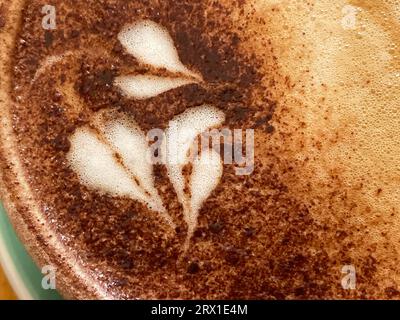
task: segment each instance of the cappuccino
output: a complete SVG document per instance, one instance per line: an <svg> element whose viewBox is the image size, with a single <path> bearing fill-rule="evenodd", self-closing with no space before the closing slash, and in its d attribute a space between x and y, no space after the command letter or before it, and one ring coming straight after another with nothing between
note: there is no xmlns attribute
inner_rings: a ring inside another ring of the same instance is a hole
<svg viewBox="0 0 400 320"><path fill-rule="evenodd" d="M1 29L1 67L2 139L1 152L3 200L20 236L39 264L57 266L57 288L68 298L138 299L360 299L400 297L398 178L400 164L398 143L400 70L398 33L400 8L396 1L279 1L273 0L223 1L73 1L54 0L49 8L40 1L14 1L3 7L5 24Z"/></svg>

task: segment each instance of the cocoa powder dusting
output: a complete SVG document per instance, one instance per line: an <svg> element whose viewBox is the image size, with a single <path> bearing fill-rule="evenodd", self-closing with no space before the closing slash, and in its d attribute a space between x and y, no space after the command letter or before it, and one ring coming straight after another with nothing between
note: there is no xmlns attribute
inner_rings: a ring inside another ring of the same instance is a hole
<svg viewBox="0 0 400 320"><path fill-rule="evenodd" d="M148 297L156 291L158 298L264 299L348 297L340 287L340 266L347 257L345 252L339 256L329 254L323 239L334 235L336 227L318 223L312 218L309 208L295 195L282 177L291 168L278 154L269 153L255 159L255 171L249 176L237 176L233 165L225 165L222 181L201 209L198 227L185 258L181 260L182 246L187 230L181 207L163 165L154 167L156 185L167 208L177 225L174 233L161 223L158 215L143 205L130 199L99 193L84 186L68 165L66 155L70 147L68 138L78 127L88 123L99 110L111 109L134 119L144 131L155 128L164 128L171 119L189 108L205 104L212 105L225 112L226 118L224 126L233 129L255 129L258 136L279 134L279 124L271 124L279 106L267 93L273 88L265 83L262 68L264 57L247 49L243 30L253 16L242 16L243 26L232 20L233 14L242 11L245 1L191 1L157 0L67 1L53 0L59 19L56 33L45 32L40 25L39 4L28 1L20 34L15 51L14 96L24 96L25 107L14 107L14 125L21 147L22 159L43 206L48 208L44 213L49 224L66 239L64 244L79 255L87 268L97 267L105 277L96 280L108 286L115 295L131 298ZM143 101L128 99L112 84L116 76L128 73L144 74L148 72L165 74L165 70L156 71L139 63L120 46L117 36L123 26L142 19L149 19L162 25L170 32L182 61L187 67L203 75L204 82L184 86ZM64 54L62 62L53 65L30 85L39 67L47 57ZM374 281L373 261L367 257L360 257L365 269L358 281L367 283ZM339 247L348 245L345 233L336 241ZM395 288L387 288L388 296L399 296ZM0 10L0 29L3 23Z"/></svg>

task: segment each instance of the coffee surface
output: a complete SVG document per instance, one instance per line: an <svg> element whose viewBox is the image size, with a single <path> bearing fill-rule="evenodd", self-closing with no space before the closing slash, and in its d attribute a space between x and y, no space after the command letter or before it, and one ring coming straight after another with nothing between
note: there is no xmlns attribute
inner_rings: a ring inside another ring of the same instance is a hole
<svg viewBox="0 0 400 320"><path fill-rule="evenodd" d="M122 298L205 298L222 299L345 298L398 297L398 214L398 133L399 39L395 31L399 9L394 3L373 4L355 1L352 6L357 9L355 30L347 28L345 2L239 1L54 1L58 26L53 30L43 30L40 1L27 1L15 50L13 74L13 124L25 170L47 223L55 230L61 243L72 251L90 279L102 288L104 296ZM190 165L148 164L140 161L146 156L143 135L155 128L165 130L168 142L184 145L179 127L194 128L192 140L207 128L253 129L255 133L254 150L254 168L249 175L237 175L237 164L221 164L217 150L207 151L211 162L204 162L203 153ZM342 286L342 267L350 265L357 271L357 290L345 290ZM136 151L132 156L126 146ZM383 11L387 20L379 19Z"/></svg>

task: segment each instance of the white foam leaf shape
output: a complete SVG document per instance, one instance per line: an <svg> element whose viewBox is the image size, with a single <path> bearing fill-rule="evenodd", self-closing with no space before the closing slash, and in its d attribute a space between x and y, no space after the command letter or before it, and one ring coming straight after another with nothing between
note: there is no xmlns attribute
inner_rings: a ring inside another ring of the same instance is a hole
<svg viewBox="0 0 400 320"><path fill-rule="evenodd" d="M225 116L223 112L216 108L211 106L203 105L204 106L195 107L187 110L170 121L166 133L166 138L163 143L162 150L164 150L164 163L166 163L169 177L177 193L178 198L182 203L185 201L184 196L184 178L182 172L183 168L189 161L189 151L197 136L209 129L220 126L225 120Z"/></svg>
<svg viewBox="0 0 400 320"><path fill-rule="evenodd" d="M102 125L98 131L85 127L78 129L70 138L71 148L68 154L68 158L71 166L78 175L82 183L91 188L97 189L103 192L118 196L125 196L138 201L146 205L152 210L158 212L161 216L171 227L175 227L174 223L164 207L161 199L157 191L154 186L152 167L147 157L149 150L144 134L138 128L123 122L114 121Z"/></svg>
<svg viewBox="0 0 400 320"><path fill-rule="evenodd" d="M71 147L68 156L72 168L78 173L81 180L85 185L94 188L98 188L106 192L119 195L134 197L142 201L147 200L144 194L125 172L123 167L116 163L113 151L99 139L94 131L88 128L80 128L70 137Z"/></svg>
<svg viewBox="0 0 400 320"><path fill-rule="evenodd" d="M181 62L176 48L172 39L167 29L160 25L150 20L143 20L124 27L118 36L120 42L128 52L136 58L139 62L159 68L164 68L172 72L185 74L185 75L199 79L199 75L191 71L185 66Z"/></svg>
<svg viewBox="0 0 400 320"><path fill-rule="evenodd" d="M177 78L161 77L149 75L133 75L131 76L120 76L115 79L114 84L129 98L133 98L138 100L142 100L151 98L163 93L182 86L194 83L194 81L187 78Z"/></svg>
<svg viewBox="0 0 400 320"><path fill-rule="evenodd" d="M160 197L154 185L152 167L149 162L150 152L144 133L136 127L119 121L113 121L106 124L103 130L103 135L114 149L122 158L122 160L126 168L133 177L135 177L146 194L150 196L152 200L150 203L151 208L156 211L161 212L165 211Z"/></svg>
<svg viewBox="0 0 400 320"><path fill-rule="evenodd" d="M192 173L190 181L190 187L191 193L190 206L186 215L185 218L188 225L188 231L187 240L185 245L186 249L189 245L189 242L197 226L198 216L200 210L203 204L211 194L212 192L217 186L222 176L223 170L223 166L220 155L212 149L207 149L202 151L200 156L196 158L193 164Z"/></svg>
<svg viewBox="0 0 400 320"><path fill-rule="evenodd" d="M164 163L166 163L169 178L177 194L178 199L183 207L185 220L188 225L188 234L185 248L187 248L190 239L197 224L197 215L203 201L208 197L213 185L219 183L218 174L219 170L215 170L215 162L210 172L206 170L201 173L206 176L200 179L201 172L194 167L195 180L192 181L191 195L195 202L191 202L189 195L185 194L185 178L183 174L184 166L188 164L190 160L190 149L193 145L196 138L202 133L209 129L220 126L225 120L225 116L223 112L212 106L203 105L198 107L192 108L177 116L170 122L166 131L166 137L163 143L162 149L164 154ZM200 168L204 162L203 158L197 164ZM205 182L203 187L200 186L200 180ZM221 163L219 155L217 160ZM211 158L215 161L215 156Z"/></svg>

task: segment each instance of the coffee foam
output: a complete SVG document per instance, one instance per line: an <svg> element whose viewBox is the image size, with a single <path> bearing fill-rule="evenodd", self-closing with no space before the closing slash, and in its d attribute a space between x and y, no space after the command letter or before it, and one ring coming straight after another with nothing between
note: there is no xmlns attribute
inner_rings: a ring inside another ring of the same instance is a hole
<svg viewBox="0 0 400 320"><path fill-rule="evenodd" d="M208 129L221 125L225 118L225 114L214 107L208 106L190 108L182 114L177 116L170 122L166 132L166 138L163 143L162 150L165 150L164 155L164 162L167 163L167 168L170 179L177 193L177 195L181 202L186 202L184 191L185 184L182 172L183 168L189 161L189 151L196 137Z"/></svg>
<svg viewBox="0 0 400 320"><path fill-rule="evenodd" d="M165 163L184 165L189 162L188 152L193 143L194 139L199 135L209 129L220 126L225 120L225 114L217 108L212 106L204 105L198 107L190 108L183 113L177 116L169 122L166 132L166 143L164 147L166 151L165 156L166 156Z"/></svg>
<svg viewBox="0 0 400 320"><path fill-rule="evenodd" d="M134 75L130 76L120 76L115 79L114 84L121 89L124 94L129 98L133 98L138 100L142 100L151 98L163 93L182 86L193 83L194 81L189 79L183 78L176 78L162 77L147 75Z"/></svg>
<svg viewBox="0 0 400 320"><path fill-rule="evenodd" d="M127 26L119 33L118 38L127 51L129 53L135 57L139 62L150 65L157 68L164 68L169 71L186 75L190 77L199 78L199 75L191 71L181 63L178 54L171 37L167 30L162 26L150 20L144 20Z"/></svg>
<svg viewBox="0 0 400 320"><path fill-rule="evenodd" d="M108 155L107 162L113 167L112 174L99 184L99 176L95 174L96 166L100 173L104 166L87 159L88 154L84 152L82 156L76 154L81 151L71 151L69 157L73 168L80 175L83 182L90 187L99 189L104 192L120 195L127 195L132 198L148 204L150 208L161 213L172 226L172 220L164 208L154 184L148 144L143 133L135 122L106 120L100 114L94 122L94 126L99 130L103 144L99 153L105 155L105 147L113 151L113 160ZM222 175L222 160L216 152L210 150L203 153L193 162L193 176L190 180L190 194L185 193L185 178L183 172L184 167L189 161L189 150L193 145L196 137L208 129L221 125L225 119L224 113L216 108L211 106L204 105L190 109L172 119L169 123L162 146L162 156L166 165L169 177L183 207L184 217L188 227L188 233L184 248L185 252L189 245L189 241L196 227L198 213L203 203L217 185ZM113 84L119 87L127 97L138 99L147 99L183 85L194 82L190 71L180 63L176 49L168 32L161 26L151 21L146 20L125 28L119 35L119 39L129 53L136 57L140 62L149 64L153 67L163 67L170 71L184 73L185 78L173 78L148 75L133 75L117 77ZM78 143L75 138L70 139L74 150L79 150L76 145L81 146L84 136L78 134ZM115 181L108 181L114 174L116 178L120 177L125 170L125 178L119 182L124 186L115 185ZM129 183L129 176L134 177L134 181ZM200 177L201 172L205 177Z"/></svg>
<svg viewBox="0 0 400 320"><path fill-rule="evenodd" d="M369 3L380 11L383 2L353 1L312 1L308 2L279 0L269 1L252 1L261 17L268 21L256 32L270 39L274 53L265 60L276 61L291 83L281 91L275 88L270 90L279 103L273 121L278 133L271 137L257 130L256 139L264 144L256 146L256 159L264 159L268 167L268 155L272 153L276 156L271 162L275 169L270 171L279 183L285 184L293 196L306 206L318 223L346 230L355 239L361 238L356 228L361 228L363 242L346 243L328 237L328 232L321 238L316 238L313 243L306 243L303 250L293 252L303 254L309 244L312 250L318 250L321 245L331 250L328 254L337 258L339 264L344 262L337 250L348 251L350 258L371 251L378 270L389 270L387 260L397 261L394 256L384 255L380 249L384 245L396 243L399 234L398 203L398 141L398 105L397 65L398 47L379 16L378 11L374 19L373 9L362 9L361 14L364 30L345 31L341 28L342 8L349 3L359 6ZM269 47L254 37L254 33L249 32L248 41L242 46L250 48L259 45L256 52L263 56ZM397 10L382 9L387 20L391 21L392 14L399 15L398 4L390 2ZM278 75L266 63L267 67L262 70L267 81ZM280 200L279 195L269 201L282 201L278 210L286 215L285 200ZM292 254L288 245L281 247L284 252L279 252L276 259ZM216 261L221 251L213 251L214 243L206 248ZM375 288L367 283L359 292L374 292ZM335 288L336 274L340 269L335 267L332 273L335 281L325 283ZM283 285L275 289L280 295L283 287L287 284L282 276ZM283 170L285 161L289 163L291 171ZM102 144L102 139L94 132L95 141ZM250 265L257 271L257 262L252 260ZM283 223L284 227L290 229L292 222ZM337 297L329 292L321 296ZM354 219L356 229L349 228ZM390 232L386 238L380 232ZM310 269L309 275L314 276L314 269ZM86 127L86 135L93 133ZM269 224L271 217L264 215ZM230 266L226 266L227 273L231 272ZM265 203L266 213L270 203ZM293 287L295 282L291 282L287 287ZM277 225L276 231L280 231L281 225ZM267 185L265 190L256 191L269 192ZM381 276L382 284L387 278ZM304 283L306 292L310 288ZM295 179L290 172L298 175ZM261 241L264 234L256 239ZM275 227L271 224L272 234ZM244 27L244 32L251 31ZM272 195L279 191L273 190Z"/></svg>
<svg viewBox="0 0 400 320"><path fill-rule="evenodd" d="M102 128L102 134L113 148L122 158L123 163L127 168L130 174L136 178L139 183L139 185L149 197L153 199L153 210L161 212L165 211L157 191L154 186L154 180L151 166L149 164L150 151L144 133L139 128L120 121L111 121Z"/></svg>
<svg viewBox="0 0 400 320"><path fill-rule="evenodd" d="M94 121L95 130L88 127L78 129L70 139L71 149L67 155L72 168L79 176L82 183L91 188L117 196L126 196L148 205L150 209L160 213L168 224L174 227L172 220L165 210L158 192L155 188L152 167L149 161L150 151L144 134L134 123L122 118L115 120L104 120L101 115Z"/></svg>
<svg viewBox="0 0 400 320"><path fill-rule="evenodd" d="M202 150L201 154L195 158L193 165L193 171L190 180L191 199L190 200L190 213L185 218L188 224L189 234L191 236L197 226L198 214L203 204L207 199L219 183L223 172L223 167L220 155L212 149Z"/></svg>
<svg viewBox="0 0 400 320"><path fill-rule="evenodd" d="M87 128L77 129L74 135L70 138L71 144L71 149L69 155L69 160L73 169L78 173L82 182L90 187L100 188L101 190L117 195L131 196L135 198L139 198L142 202L146 198L144 194L131 180L126 174L121 166L117 164L113 151L97 137L96 133Z"/></svg>
<svg viewBox="0 0 400 320"><path fill-rule="evenodd" d="M162 156L167 167L168 175L183 208L184 219L188 227L187 237L184 246L184 251L188 250L189 242L197 225L197 217L203 203L218 184L222 174L222 160L216 152L211 150L205 151L193 161L193 175L190 179L189 186L185 186L184 166L189 163L189 151L197 137L207 130L221 125L225 119L224 113L213 106L202 105L198 107L192 108L177 116L169 122L162 145ZM99 178L94 172L97 167L101 171L104 165L84 165L84 159L91 164L91 159L86 159L87 153L82 157L75 154L80 151L72 151L69 158L73 168L82 176L81 180L89 186L118 195L128 195L132 198L147 203L149 207L161 213L172 226L172 220L164 208L154 184L152 173L152 164L149 160L149 147L144 135L135 123L127 126L127 122L104 120L100 115L95 122L94 126L100 130L101 139L114 153L114 160L107 156L107 161L114 167L115 177L119 178L125 170L125 178L119 182L123 184L123 188L112 181L99 183ZM119 40L129 53L136 57L140 62L149 64L153 67L164 68L172 72L184 73L184 77L178 78L161 77L150 75L131 75L117 77L114 84L120 88L127 97L142 100L150 98L183 85L195 82L191 73L180 61L176 49L168 32L161 26L151 21L146 20L125 28L119 35ZM129 176L133 176L135 180L128 185ZM71 140L73 145L77 144L76 138ZM186 187L189 187L189 194L185 193ZM101 154L105 154L103 145ZM76 162L75 157L81 160Z"/></svg>
<svg viewBox="0 0 400 320"><path fill-rule="evenodd" d="M188 232L184 248L185 252L188 248L189 242L197 225L197 217L203 203L218 184L222 174L222 158L212 150L206 150L201 153L200 158L196 158L193 164L193 173L190 179L190 194L185 193L186 182L183 172L184 166L188 164L190 160L190 150L196 138L202 133L209 129L220 126L225 121L225 116L223 112L214 107L203 105L205 106L196 107L189 109L171 120L165 134L166 136L162 148L164 155L169 178L177 194L178 199L183 206L185 220L188 226Z"/></svg>
<svg viewBox="0 0 400 320"><path fill-rule="evenodd" d="M159 212L169 225L174 226L171 218L166 211L157 190L154 186L154 180L149 146L144 134L134 121L129 121L123 116L105 112L98 114L91 127L80 128L70 137L71 147L68 156L71 167L79 176L82 183L90 188L116 196L127 196L148 205L150 209ZM207 130L221 125L225 119L224 114L215 107L207 106L203 106L190 109L171 120L163 142L162 150L166 164L168 174L183 207L185 221L188 227L188 236L183 250L187 250L190 239L197 225L197 217L203 203L219 183L223 169L221 156L212 149L202 151L193 161L193 172L190 178L189 186L190 194L185 193L185 177L183 171L185 165L189 163L189 150L193 145L196 137Z"/></svg>
<svg viewBox="0 0 400 320"><path fill-rule="evenodd" d="M285 99L280 98L280 104L290 106L288 113L275 114L280 127L280 139L273 140L276 153L298 165L299 182L291 184L291 189L301 200L311 204L310 210L316 220L337 224L342 229L354 224L349 233L366 241L356 241L357 250L353 250L350 254L355 261L375 248L373 256L381 265L380 273L396 269L397 258L400 251L399 212L398 204L400 199L397 177L400 165L400 137L398 128L400 124L398 108L400 81L398 18L400 4L396 1L319 1L309 3L282 1L278 7L276 1L258 1L257 11L268 20L264 32L269 34L275 55L282 71L290 76L292 88L284 93ZM353 5L357 10L355 29L345 29L342 24L344 18L343 7ZM396 271L390 276L382 274L380 279L399 278ZM286 141L282 139L296 128L297 132ZM330 242L326 246L335 247ZM398 251L393 256L391 250ZM386 247L391 242L391 248Z"/></svg>

